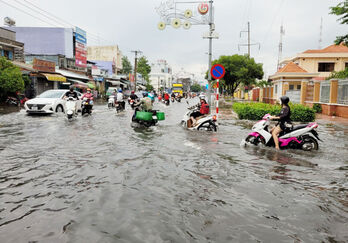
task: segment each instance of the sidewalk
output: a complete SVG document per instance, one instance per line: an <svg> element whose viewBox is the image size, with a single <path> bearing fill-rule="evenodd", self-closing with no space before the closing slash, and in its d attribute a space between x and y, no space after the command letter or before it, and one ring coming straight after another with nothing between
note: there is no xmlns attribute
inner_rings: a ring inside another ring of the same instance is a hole
<svg viewBox="0 0 348 243"><path fill-rule="evenodd" d="M323 125L331 124L341 126L348 127L348 119L346 118L339 117L335 116L329 116L321 114L316 114L316 122L318 122L320 124L325 124Z"/></svg>

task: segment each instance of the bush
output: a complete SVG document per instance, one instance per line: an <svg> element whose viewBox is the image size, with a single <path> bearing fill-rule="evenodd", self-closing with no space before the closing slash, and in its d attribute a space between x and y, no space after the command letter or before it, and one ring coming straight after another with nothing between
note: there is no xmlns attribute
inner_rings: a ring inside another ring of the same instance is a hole
<svg viewBox="0 0 348 243"><path fill-rule="evenodd" d="M232 108L238 115L239 119L256 120L261 120L265 114L278 115L281 109L281 105L273 105L262 103L234 103ZM310 122L315 120L315 113L314 109L298 104L290 104L291 113L291 117L292 121L305 122Z"/></svg>
<svg viewBox="0 0 348 243"><path fill-rule="evenodd" d="M316 102L313 106L313 111L314 109L315 113L322 113L322 109L321 104L317 103Z"/></svg>

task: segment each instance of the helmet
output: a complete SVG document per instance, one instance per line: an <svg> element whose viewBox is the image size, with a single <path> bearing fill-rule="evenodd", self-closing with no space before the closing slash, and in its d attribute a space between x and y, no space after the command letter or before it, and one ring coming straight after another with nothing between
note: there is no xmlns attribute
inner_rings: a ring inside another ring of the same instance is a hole
<svg viewBox="0 0 348 243"><path fill-rule="evenodd" d="M154 100L154 95L152 93L148 93L148 97L152 100Z"/></svg>
<svg viewBox="0 0 348 243"><path fill-rule="evenodd" d="M122 91L121 87L118 91L119 92L121 93Z"/></svg>
<svg viewBox="0 0 348 243"><path fill-rule="evenodd" d="M148 93L147 92L143 92L143 98L147 97L148 95Z"/></svg>
<svg viewBox="0 0 348 243"><path fill-rule="evenodd" d="M136 92L133 90L132 89L131 94L134 94Z"/></svg>
<svg viewBox="0 0 348 243"><path fill-rule="evenodd" d="M205 100L205 95L201 94L200 96L199 94L199 99L201 99Z"/></svg>
<svg viewBox="0 0 348 243"><path fill-rule="evenodd" d="M87 88L87 91L91 91L91 89L89 88Z"/></svg>
<svg viewBox="0 0 348 243"><path fill-rule="evenodd" d="M287 105L288 104L290 100L289 97L285 96L283 96L280 98L281 104L283 104Z"/></svg>
<svg viewBox="0 0 348 243"><path fill-rule="evenodd" d="M69 88L70 91L73 91L74 90L74 86L72 84Z"/></svg>

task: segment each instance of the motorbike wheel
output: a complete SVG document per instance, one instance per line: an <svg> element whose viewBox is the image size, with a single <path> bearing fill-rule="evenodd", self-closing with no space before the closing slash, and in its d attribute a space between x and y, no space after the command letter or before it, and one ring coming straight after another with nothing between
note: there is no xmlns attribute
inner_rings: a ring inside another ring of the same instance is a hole
<svg viewBox="0 0 348 243"><path fill-rule="evenodd" d="M212 131L216 132L217 130L217 128L215 124L208 122L206 122L202 124L196 129L199 130Z"/></svg>
<svg viewBox="0 0 348 243"><path fill-rule="evenodd" d="M303 136L302 149L302 150L307 151L318 150L319 148L318 142L313 137L309 136L305 136L304 138Z"/></svg>
<svg viewBox="0 0 348 243"><path fill-rule="evenodd" d="M264 145L265 143L265 139L262 137L257 137L250 135L244 140L248 143L255 144L253 145L258 146L260 143Z"/></svg>

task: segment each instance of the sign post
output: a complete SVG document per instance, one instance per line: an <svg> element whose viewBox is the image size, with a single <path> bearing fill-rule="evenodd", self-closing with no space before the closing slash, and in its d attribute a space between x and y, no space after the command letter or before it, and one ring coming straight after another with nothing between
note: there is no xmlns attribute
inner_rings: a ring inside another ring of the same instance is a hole
<svg viewBox="0 0 348 243"><path fill-rule="evenodd" d="M218 120L219 106L219 80L224 77L225 73L225 68L220 64L215 64L217 65L213 65L210 71L212 77L217 80L216 87L216 116Z"/></svg>

